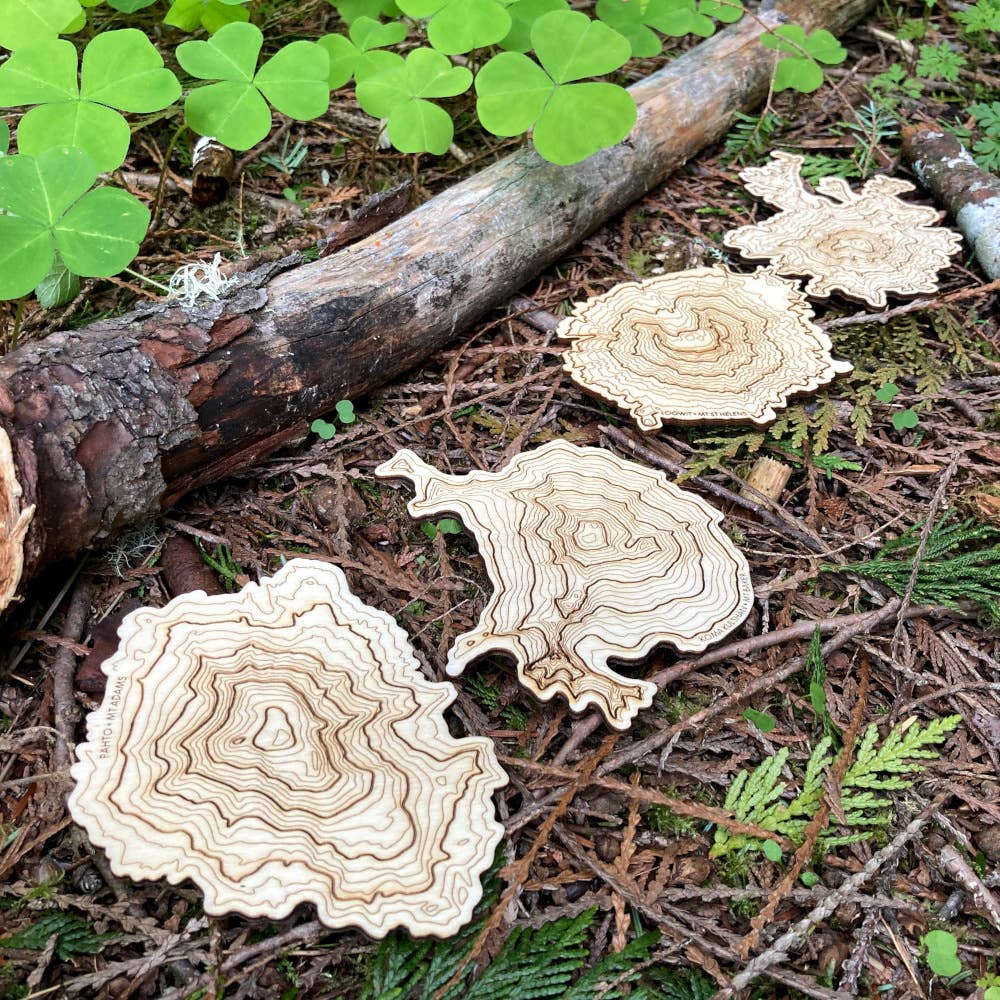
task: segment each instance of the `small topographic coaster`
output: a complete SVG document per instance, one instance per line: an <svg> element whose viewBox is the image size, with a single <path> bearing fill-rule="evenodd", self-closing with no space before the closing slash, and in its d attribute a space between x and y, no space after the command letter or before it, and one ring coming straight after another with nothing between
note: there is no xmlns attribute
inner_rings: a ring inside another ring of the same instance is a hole
<svg viewBox="0 0 1000 1000"><path fill-rule="evenodd" d="M515 457L503 471L452 475L442 474L405 449L375 469L377 477L411 480L417 494L407 507L415 518L448 512L460 517L476 538L494 591L476 628L456 639L445 670L458 676L474 658L495 650L513 656L521 683L544 701L560 693L575 712L593 704L615 728L626 729L637 711L650 705L657 688L650 682L623 677L607 666L609 658L634 659L647 655L658 643L669 642L682 651L697 651L722 638L745 619L753 599L748 563L720 528L722 514L700 498L675 486L662 474L598 448L580 448L560 440Z"/></svg>
<svg viewBox="0 0 1000 1000"><path fill-rule="evenodd" d="M806 189L800 174L803 157L778 151L764 167L747 168L740 175L750 192L782 211L766 220L725 233L724 245L737 249L747 258L770 261L775 271L783 275L807 276L806 293L822 299L836 291L880 309L886 306L888 292L903 296L937 292L939 273L961 246L961 235L939 225L936 209L904 202L896 195L914 190L914 185L901 179L880 175L868 180L857 193L840 177L823 177L816 182L816 194Z"/></svg>
<svg viewBox="0 0 1000 1000"><path fill-rule="evenodd" d="M331 927L357 926L378 938L399 925L418 935L452 936L470 917L481 894L480 875L491 863L503 829L495 819L491 793L508 781L487 738L452 738L442 712L457 694L452 684L425 680L403 631L387 613L366 606L350 592L340 569L318 561L294 559L272 577L232 595L185 594L160 609L140 609L124 619L119 650L102 665L109 679L102 706L88 717L88 741L78 747L69 806L73 817L108 854L114 872L137 879L193 880L205 894L205 911L279 919L303 902L314 903L321 921Z"/></svg>
<svg viewBox="0 0 1000 1000"><path fill-rule="evenodd" d="M665 422L751 421L761 423L775 419L775 406L784 406L791 394L810 391L852 368L849 363L832 359L830 338L812 322L813 312L800 288L765 268L744 275L717 264L623 284L575 306L573 314L560 322L556 336L572 343L564 352L564 368L578 384L628 411L642 431L654 431Z"/></svg>

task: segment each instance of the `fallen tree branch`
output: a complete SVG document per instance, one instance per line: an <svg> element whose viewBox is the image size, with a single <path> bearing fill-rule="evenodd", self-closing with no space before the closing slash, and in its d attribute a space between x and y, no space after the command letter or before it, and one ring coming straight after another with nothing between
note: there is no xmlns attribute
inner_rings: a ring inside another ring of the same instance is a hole
<svg viewBox="0 0 1000 1000"><path fill-rule="evenodd" d="M253 464L303 433L309 422L342 398L356 399L427 357L515 292L598 226L663 181L672 171L727 131L736 113L756 107L767 92L774 56L758 42L764 29L791 19L810 31L821 27L839 33L867 12L874 0L784 0L720 32L631 88L639 108L637 124L626 141L572 167L556 167L525 148L444 192L380 232L327 258L293 267L298 258L252 272L229 299L198 309L154 302L121 317L24 345L0 361L0 434L12 442L19 511L37 507L23 543L24 578L171 506L187 492ZM15 570L0 577L0 608L17 592L16 558L0 558Z"/></svg>
<svg viewBox="0 0 1000 1000"><path fill-rule="evenodd" d="M984 272L993 280L1000 278L1000 179L979 167L957 137L926 126L904 128L902 134L903 154L920 180L948 210L971 247Z"/></svg>

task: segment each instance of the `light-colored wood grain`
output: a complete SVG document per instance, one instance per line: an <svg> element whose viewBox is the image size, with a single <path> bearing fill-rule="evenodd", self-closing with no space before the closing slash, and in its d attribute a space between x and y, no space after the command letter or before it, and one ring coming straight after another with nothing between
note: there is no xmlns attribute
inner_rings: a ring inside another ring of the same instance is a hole
<svg viewBox="0 0 1000 1000"><path fill-rule="evenodd" d="M15 595L22 574L24 558L24 540L35 509L33 505L21 508L22 488L17 476L10 440L7 434L0 427L0 611L7 607Z"/></svg>
<svg viewBox="0 0 1000 1000"><path fill-rule="evenodd" d="M751 193L781 210L778 214L760 223L745 226L725 234L724 243L750 259L768 259L779 274L810 277L806 285L807 294L823 299L836 291L879 308L886 307L888 292L906 296L937 291L939 271L948 266L950 257L960 249L961 236L938 224L938 212L933 208L905 203L896 195L915 189L911 182L882 175L869 179L857 193L840 177L822 177L816 184L816 194L807 190L800 175L804 157L777 151L768 165L745 169L740 175Z"/></svg>
<svg viewBox="0 0 1000 1000"><path fill-rule="evenodd" d="M785 405L790 394L813 390L852 366L831 358L831 340L812 322L813 312L799 287L764 268L745 276L718 264L622 284L577 305L557 329L557 336L572 343L564 352L565 369L578 384L628 411L642 431L654 431L665 422L745 421L766 422L775 419L774 407Z"/></svg>
<svg viewBox="0 0 1000 1000"><path fill-rule="evenodd" d="M295 559L273 576L234 595L185 594L161 609L141 609L125 618L119 651L102 666L109 679L102 707L88 717L88 742L79 746L69 810L95 843L105 848L115 873L138 879L194 880L204 892L206 913L281 918L303 901L315 904L320 920L332 927L357 926L376 937L399 925L418 935L450 936L469 920L481 893L479 877L492 861L503 828L495 819L491 793L508 781L487 738L453 739L441 712L456 697L453 685L424 679L404 633L388 614L366 606L348 591L343 572L323 562Z"/></svg>
<svg viewBox="0 0 1000 1000"><path fill-rule="evenodd" d="M697 651L726 635L746 618L753 598L748 564L720 527L722 515L702 499L671 484L663 474L622 459L608 451L556 441L515 457L503 471L450 475L439 472L405 449L375 469L378 477L411 480L417 494L407 507L414 518L452 512L476 537L494 591L476 628L456 639L445 669L455 677L474 659L493 650L513 657L520 681L543 701L561 694L575 711L594 705L615 728L625 729L639 709L649 706L656 689L652 683L623 677L608 667L608 658L635 659L647 655L658 643L669 642L683 651Z"/></svg>

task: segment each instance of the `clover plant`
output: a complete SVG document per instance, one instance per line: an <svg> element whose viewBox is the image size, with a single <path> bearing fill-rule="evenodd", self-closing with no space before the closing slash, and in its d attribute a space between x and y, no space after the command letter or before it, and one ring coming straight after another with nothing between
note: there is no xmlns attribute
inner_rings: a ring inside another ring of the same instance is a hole
<svg viewBox="0 0 1000 1000"><path fill-rule="evenodd" d="M420 19L429 18L426 29L429 43L435 49L445 54L459 54L497 43L507 35L511 28L511 17L503 0L397 0L398 5L404 14Z"/></svg>
<svg viewBox="0 0 1000 1000"><path fill-rule="evenodd" d="M316 118L326 111L329 101L329 59L326 51L313 41L294 41L286 45L257 69L257 62L263 43L262 31L252 24L235 22L223 26L209 39L184 42L176 50L177 60L185 71L195 78L218 81L191 91L185 101L185 118L192 129L200 134L215 137L219 142L236 150L246 150L266 137L272 126L271 106L291 118L302 121Z"/></svg>
<svg viewBox="0 0 1000 1000"><path fill-rule="evenodd" d="M385 15L392 17L397 17L402 13L394 0L331 0L344 22L349 25L357 18L363 16L376 20Z"/></svg>
<svg viewBox="0 0 1000 1000"><path fill-rule="evenodd" d="M532 128L535 148L545 159L558 164L571 164L623 139L634 123L636 116L635 102L624 88L607 82L575 82L587 77L607 74L623 65L632 54L629 40L605 24L574 11L552 11L535 20L530 37L538 62L519 52L504 52L493 57L476 76L477 109L481 125L498 136L513 136Z"/></svg>
<svg viewBox="0 0 1000 1000"><path fill-rule="evenodd" d="M144 33L132 28L99 33L84 49L79 77L77 71L77 50L72 42L52 37L17 48L0 68L0 105L15 106L35 105L21 119L18 126L18 150L32 156L54 146L73 145L87 152L101 172L115 169L125 160L131 137L130 127L120 112L153 112L171 105L181 94L176 76L164 67L162 57Z"/></svg>
<svg viewBox="0 0 1000 1000"><path fill-rule="evenodd" d="M438 154L446 152L453 138L453 125L450 115L429 99L455 96L466 91L472 83L472 73L464 67L455 66L441 53L429 48L419 48L410 52L403 64L364 77L357 85L358 102L364 110L375 117L387 119L387 134L395 147L404 152L427 151Z"/></svg>
<svg viewBox="0 0 1000 1000"><path fill-rule="evenodd" d="M382 24L366 16L360 16L351 23L348 35L332 34L321 37L317 43L326 50L330 61L329 82L330 89L337 89L345 84L353 77L358 81L376 73L401 66L405 60L399 55L382 51L383 47L397 43L407 36L406 26L400 22Z"/></svg>
<svg viewBox="0 0 1000 1000"><path fill-rule="evenodd" d="M35 0L0 0L0 45L12 49L33 43L42 38L53 37L67 30L84 11L77 0L46 0L42 2Z"/></svg>
<svg viewBox="0 0 1000 1000"><path fill-rule="evenodd" d="M53 270L57 252L65 268L78 276L107 277L119 272L133 260L150 222L149 210L130 193L111 187L93 188L99 171L91 158L77 147L50 147L35 157L23 154L0 157L0 274L0 298L17 298L30 292Z"/></svg>
<svg viewBox="0 0 1000 1000"><path fill-rule="evenodd" d="M249 22L249 14L244 6L249 0L174 0L164 18L164 23L189 32L195 31L201 26L212 35L228 23Z"/></svg>
<svg viewBox="0 0 1000 1000"><path fill-rule="evenodd" d="M599 18L627 38L631 44L633 57L650 57L660 54L662 44L656 32L671 36L693 34L706 38L714 34L715 26L712 17L727 23L738 20L742 14L742 6L738 3L721 3L704 0L699 4L694 0L650 0L644 5L628 0L598 0L596 11Z"/></svg>
<svg viewBox="0 0 1000 1000"><path fill-rule="evenodd" d="M823 84L823 72L820 63L832 65L841 63L846 57L846 51L829 31L822 29L813 32L807 36L803 28L795 24L786 24L761 37L761 42L767 47L788 54L777 63L773 80L774 91L793 89L803 93L811 93Z"/></svg>
<svg viewBox="0 0 1000 1000"><path fill-rule="evenodd" d="M508 51L527 52L531 49L530 31L533 24L542 15L550 12L570 9L568 0L516 0L507 8L511 19L511 27L507 35L498 42L500 47Z"/></svg>

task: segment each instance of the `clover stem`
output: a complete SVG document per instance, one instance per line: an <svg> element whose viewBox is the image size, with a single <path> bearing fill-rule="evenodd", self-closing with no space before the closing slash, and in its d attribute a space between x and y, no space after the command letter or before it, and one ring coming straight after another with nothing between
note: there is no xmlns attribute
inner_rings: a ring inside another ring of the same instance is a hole
<svg viewBox="0 0 1000 1000"><path fill-rule="evenodd" d="M187 127L183 120L172 136L162 159L160 167L160 175L155 194L150 227L150 231L155 230L162 205L163 196L167 174L170 155L182 131Z"/></svg>
<svg viewBox="0 0 1000 1000"><path fill-rule="evenodd" d="M140 280L161 290L166 293L170 293L170 288L166 285L136 271L127 267L122 270L128 274Z"/></svg>
<svg viewBox="0 0 1000 1000"><path fill-rule="evenodd" d="M15 311L10 344L9 350L13 350L17 348L24 307L26 296L21 296L17 301Z"/></svg>

